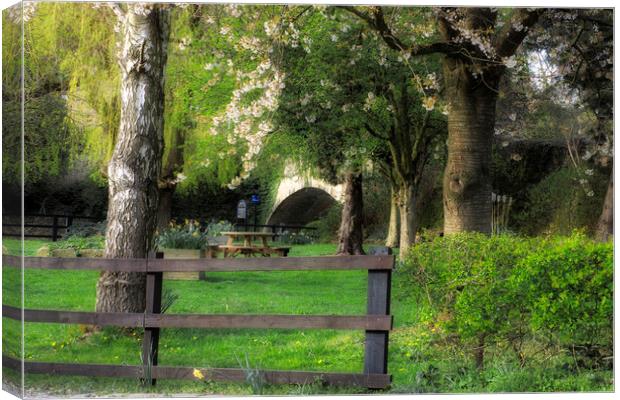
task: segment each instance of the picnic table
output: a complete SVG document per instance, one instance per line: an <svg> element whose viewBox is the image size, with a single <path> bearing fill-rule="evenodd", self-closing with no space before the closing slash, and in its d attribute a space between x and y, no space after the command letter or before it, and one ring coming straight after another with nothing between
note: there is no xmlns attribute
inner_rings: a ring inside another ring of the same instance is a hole
<svg viewBox="0 0 620 400"><path fill-rule="evenodd" d="M289 247L273 247L269 246L268 239L272 237L274 233L264 232L222 232L222 234L228 238L226 245L219 246L219 249L223 250L224 257L240 255L251 256L259 255L261 256L268 257L273 254L286 257L290 249ZM235 244L235 241L243 241L243 245ZM253 243L253 241L257 241L260 240L260 244Z"/></svg>

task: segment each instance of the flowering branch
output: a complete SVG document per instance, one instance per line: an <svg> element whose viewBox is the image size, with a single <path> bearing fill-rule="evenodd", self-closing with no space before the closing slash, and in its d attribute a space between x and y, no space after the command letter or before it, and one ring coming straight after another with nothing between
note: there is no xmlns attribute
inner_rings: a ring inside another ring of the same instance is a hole
<svg viewBox="0 0 620 400"><path fill-rule="evenodd" d="M510 24L506 24L503 30L499 33L495 39L495 46L498 56L503 58L513 56L517 49L526 36L530 27L531 27L536 23L543 12L543 9L518 9Z"/></svg>
<svg viewBox="0 0 620 400"><path fill-rule="evenodd" d="M339 6L343 9L355 15L366 22L372 28L377 31L387 45L392 49L403 52L408 53L412 56L417 56L438 53L448 54L457 51L455 47L449 43L443 42L436 42L424 45L419 45L407 46L394 35L386 22L381 7L372 7L371 10L372 15L363 12L352 6Z"/></svg>

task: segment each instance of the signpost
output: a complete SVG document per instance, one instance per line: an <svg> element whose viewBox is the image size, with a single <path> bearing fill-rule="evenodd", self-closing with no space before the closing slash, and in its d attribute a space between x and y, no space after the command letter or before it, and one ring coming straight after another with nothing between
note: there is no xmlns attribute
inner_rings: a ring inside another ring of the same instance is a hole
<svg viewBox="0 0 620 400"><path fill-rule="evenodd" d="M256 231L257 219L257 205L259 205L261 201L260 196L257 194L252 194L251 197L250 201L254 206L254 228Z"/></svg>

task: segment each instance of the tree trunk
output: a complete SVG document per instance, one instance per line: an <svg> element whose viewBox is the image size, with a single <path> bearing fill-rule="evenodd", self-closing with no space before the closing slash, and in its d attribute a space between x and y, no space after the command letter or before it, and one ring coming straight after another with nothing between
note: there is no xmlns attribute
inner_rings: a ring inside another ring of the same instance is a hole
<svg viewBox="0 0 620 400"><path fill-rule="evenodd" d="M164 71L169 30L169 11L157 5L132 3L126 5L127 10L121 17L121 48L118 55L121 72L121 112L119 133L113 154L108 166L109 196L105 253L105 258L145 258L153 248L153 240L156 224L158 197L158 178L160 174L163 143ZM102 272L98 281L96 311L101 312L143 312L145 307L145 273Z"/></svg>
<svg viewBox="0 0 620 400"><path fill-rule="evenodd" d="M386 246L392 248L397 247L399 243L399 215L398 190L392 187L391 191L390 208L390 215L387 238L386 239Z"/></svg>
<svg viewBox="0 0 620 400"><path fill-rule="evenodd" d="M603 209L601 214L597 225L596 236L597 240L601 241L606 242L613 233L613 168L612 170L606 194L603 205Z"/></svg>
<svg viewBox="0 0 620 400"><path fill-rule="evenodd" d="M411 245L415 244L415 237L417 229L417 222L415 217L416 201L416 195L414 185L410 183L406 183L401 187L399 196L400 216L400 236L399 257L400 261L404 261L406 255Z"/></svg>
<svg viewBox="0 0 620 400"><path fill-rule="evenodd" d="M173 185L173 186L160 189L159 192L159 202L157 214L157 231L160 233L166 230L168 227L172 217L172 200L176 186L177 185Z"/></svg>
<svg viewBox="0 0 620 400"><path fill-rule="evenodd" d="M463 62L446 56L444 63L444 74L447 92L447 97L450 101L450 110L448 118L448 155L443 184L444 224L444 233L448 234L464 231L475 231L490 233L492 214L490 165L491 159L491 145L495 121L496 93L487 86L496 87L495 83L498 78L486 76L484 82L478 77L474 77Z"/></svg>
<svg viewBox="0 0 620 400"><path fill-rule="evenodd" d="M341 223L339 231L339 244L337 252L338 255L360 255L364 254L363 245L363 203L362 174L348 173L345 176L344 189L344 205L341 216Z"/></svg>

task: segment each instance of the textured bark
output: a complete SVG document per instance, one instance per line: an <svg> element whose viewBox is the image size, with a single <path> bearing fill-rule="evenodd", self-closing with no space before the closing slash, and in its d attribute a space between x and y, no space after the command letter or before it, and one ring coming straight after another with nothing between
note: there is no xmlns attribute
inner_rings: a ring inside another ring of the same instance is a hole
<svg viewBox="0 0 620 400"><path fill-rule="evenodd" d="M598 222L596 232L596 236L597 240L605 242L613 235L613 185L613 170L612 170L606 194L603 205L603 209Z"/></svg>
<svg viewBox="0 0 620 400"><path fill-rule="evenodd" d="M415 242L415 237L417 229L417 220L415 216L416 202L416 193L414 184L406 183L401 187L399 196L400 230L400 244L399 259L403 261L409 249Z"/></svg>
<svg viewBox="0 0 620 400"><path fill-rule="evenodd" d="M386 246L392 248L399 246L399 206L397 189L393 188L391 189L390 210L390 215L387 238L386 239Z"/></svg>
<svg viewBox="0 0 620 400"><path fill-rule="evenodd" d="M497 86L499 76L486 75L484 83L481 78L472 76L469 67L458 59L446 57L444 61L444 78L451 109L448 118L448 155L443 184L444 230L446 234L467 231L491 232L492 207L491 200L491 178L490 171L492 138L495 121L496 92L492 88Z"/></svg>
<svg viewBox="0 0 620 400"><path fill-rule="evenodd" d="M113 154L108 166L109 195L105 254L105 258L144 258L153 248L153 239L155 230L158 200L158 179L160 175L163 143L164 71L169 30L169 11L157 5L126 4L126 11L116 10L120 20L121 30L121 44L118 59L121 70L121 108L120 127ZM97 299L96 308L98 312L142 312L145 307L145 275L136 273L102 272L97 285Z"/></svg>
<svg viewBox="0 0 620 400"><path fill-rule="evenodd" d="M339 231L339 244L337 252L338 255L359 255L364 254L363 245L363 203L362 174L349 173L345 174L344 191L344 205L341 217L341 223Z"/></svg>

